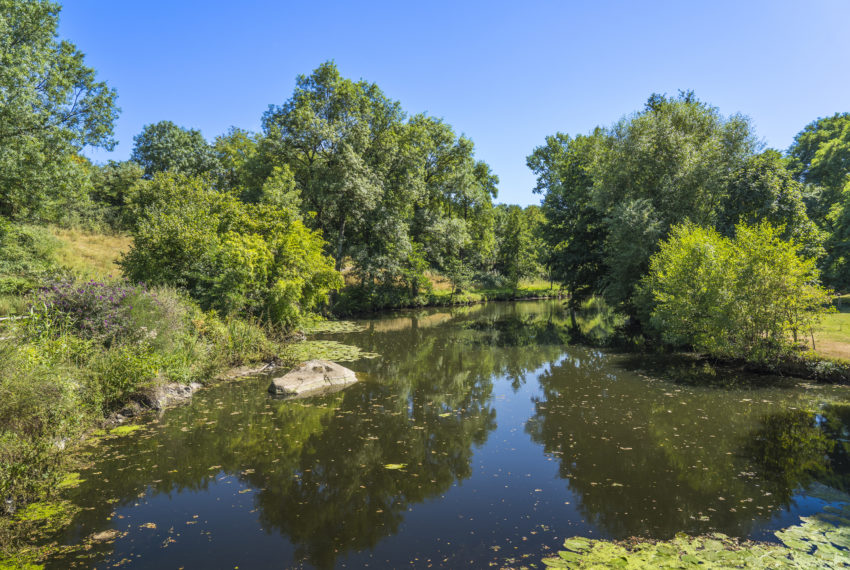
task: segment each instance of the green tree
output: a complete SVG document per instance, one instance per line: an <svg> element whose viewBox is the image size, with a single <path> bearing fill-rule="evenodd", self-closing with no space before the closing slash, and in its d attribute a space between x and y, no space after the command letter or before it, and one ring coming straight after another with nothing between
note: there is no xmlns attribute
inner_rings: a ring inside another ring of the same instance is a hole
<svg viewBox="0 0 850 570"><path fill-rule="evenodd" d="M106 222L114 229L128 229L132 224L126 205L129 196L132 192L132 188L141 181L143 174L142 168L136 163L132 161L109 161L107 164L93 167L91 177L92 184L91 197L93 201L105 210Z"/></svg>
<svg viewBox="0 0 850 570"><path fill-rule="evenodd" d="M802 254L817 258L824 254L822 243L825 236L808 217L803 199L803 185L794 179L785 165L785 161L777 151L770 149L762 153L747 158L731 177L727 195L720 212L717 227L724 235L731 236L736 225L740 223L752 225L765 221L783 229L782 234L783 239L792 239L802 246Z"/></svg>
<svg viewBox="0 0 850 570"><path fill-rule="evenodd" d="M846 291L850 288L850 180L845 185L839 202L833 206L827 219L827 224L832 228L825 245L827 254L823 262L824 280L837 290Z"/></svg>
<svg viewBox="0 0 850 570"><path fill-rule="evenodd" d="M346 259L357 254L357 248L364 243L360 238L370 233L365 223L369 214L382 205L385 188L384 172L389 169L398 132L404 117L399 104L386 98L377 86L363 81L355 82L341 77L334 63L325 63L308 76L298 76L294 95L284 105L270 108L263 117L263 131L270 141L267 152L276 153L279 160L290 166L301 193L304 209L315 213L312 224L323 233L331 246L338 270ZM395 213L389 209L381 214L389 217Z"/></svg>
<svg viewBox="0 0 850 570"><path fill-rule="evenodd" d="M95 71L85 65L84 56L72 43L57 39L59 5L46 1L0 0L0 215L15 218L32 218L42 216L44 208L69 190L66 180L75 178L78 171L77 153L85 146L99 146L109 149L113 146L113 123L119 111L115 105L116 93L103 82L97 81Z"/></svg>
<svg viewBox="0 0 850 570"><path fill-rule="evenodd" d="M748 119L737 114L725 119L716 108L696 99L692 92L682 92L675 99L653 94L642 113L622 120L611 128L604 139L603 149L593 167L593 206L604 215L606 229L604 293L609 302L620 303L629 301L637 283L648 269L650 256L656 251L659 239L665 237L672 226L688 220L700 225L713 226L727 191L730 176L754 150L757 144Z"/></svg>
<svg viewBox="0 0 850 570"><path fill-rule="evenodd" d="M848 134L847 130L850 125L850 113L837 113L829 117L823 117L811 122L794 137L794 141L788 151L791 161L791 169L800 181L832 187L842 186L850 167L847 154Z"/></svg>
<svg viewBox="0 0 850 570"><path fill-rule="evenodd" d="M428 267L453 276L457 283L467 282L473 272L492 263L494 244L492 204L498 180L485 163L475 160L472 140L457 135L442 121L420 114L408 119L398 102L387 98L376 84L343 78L333 63L328 61L308 76L299 76L293 96L283 105L270 108L263 118L263 138L258 145L259 165L291 170L306 224L322 232L328 243L328 253L335 257L338 271L347 266L363 288L417 292L425 282L424 271ZM367 294L376 302L373 290Z"/></svg>
<svg viewBox="0 0 850 570"><path fill-rule="evenodd" d="M591 169L598 155L604 136L602 129L596 129L592 135L573 138L562 133L547 137L546 144L535 149L527 159L527 164L537 176L537 184L533 192L543 194L541 210L546 219L540 233L547 248L543 262L553 277L565 285L570 292L570 303L573 310L577 309L580 302L601 289L604 272L604 240L606 235L603 214L593 205L593 177Z"/></svg>
<svg viewBox="0 0 850 570"><path fill-rule="evenodd" d="M333 260L322 253L324 243L319 234L307 228L287 210L271 204L245 204L230 194L215 191L206 180L161 172L148 183L138 187L133 200L144 205L133 232L133 246L120 262L128 278L154 285L166 284L183 288L206 309L216 309L225 314L244 312L269 319L284 326L293 326L306 314L317 310L327 299L328 292L342 285L341 277L333 268Z"/></svg>
<svg viewBox="0 0 850 570"><path fill-rule="evenodd" d="M608 129L597 128L591 135L572 138L560 133L550 137L527 158L528 165L538 176L535 191L544 194L542 206L547 222L543 235L549 247L548 266L570 291L573 309L592 294L601 294L614 306L624 305L633 312L635 287L649 267L649 259L672 226L688 220L709 227L716 225L728 194L733 175L758 146L747 119L739 115L725 118L717 109L697 100L692 92L681 92L677 98L653 94L641 112L625 118Z"/></svg>
<svg viewBox="0 0 850 570"><path fill-rule="evenodd" d="M837 113L830 117L819 118L808 125L797 135L788 151L791 160L790 168L799 181L823 189L810 191L817 199L810 202L810 216L822 227L826 227L826 218L831 208L841 200L841 193L850 172L850 113Z"/></svg>
<svg viewBox="0 0 850 570"><path fill-rule="evenodd" d="M170 121L161 121L157 123L146 125L142 132L134 137L134 147L130 159L141 165L147 178L151 178L158 172L169 172L194 176L215 172L218 165L213 149L198 130L181 128Z"/></svg>
<svg viewBox="0 0 850 570"><path fill-rule="evenodd" d="M217 137L213 144L217 168L216 173L217 185L220 189L238 194L245 202L259 202L263 193L262 189L268 178L274 175L275 165L270 162L262 147L269 142L261 135L233 127L224 134ZM282 165L281 168L288 169L288 165ZM295 185L293 180L286 185Z"/></svg>
<svg viewBox="0 0 850 570"><path fill-rule="evenodd" d="M496 197L498 180L487 164L474 158L474 143L469 139L455 134L451 127L439 119L420 114L411 118L406 127L403 140L406 178L413 204L410 222L411 240L423 244L426 256L433 268L444 274L465 275L462 281L471 278L474 271L485 271L491 268L495 247L494 220L492 199ZM447 229L449 234L456 232L465 236L460 241L464 247L445 248Z"/></svg>
<svg viewBox="0 0 850 570"><path fill-rule="evenodd" d="M781 231L765 221L755 226L737 225L733 239L720 235L717 231L690 224L675 226L651 261L649 274L641 281L651 323L665 341L675 345L687 345L716 356L769 363L796 350L798 335L807 333L825 312L829 301L829 292L820 286L815 261L799 255L800 245L782 238Z"/></svg>
<svg viewBox="0 0 850 570"><path fill-rule="evenodd" d="M515 293L521 279L535 275L539 268L536 259L535 245L531 228L524 211L519 206L514 205L501 208L496 232L498 248L496 259L496 268L506 279L508 285Z"/></svg>

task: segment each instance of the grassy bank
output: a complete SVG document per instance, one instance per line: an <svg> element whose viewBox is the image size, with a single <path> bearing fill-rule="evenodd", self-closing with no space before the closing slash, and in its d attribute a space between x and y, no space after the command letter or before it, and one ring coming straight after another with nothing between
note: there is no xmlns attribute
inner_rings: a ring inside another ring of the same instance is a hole
<svg viewBox="0 0 850 570"><path fill-rule="evenodd" d="M105 234L89 232L75 229L50 228L50 233L61 243L56 251L55 256L58 263L76 277L80 279L106 279L111 276L120 277L121 273L120 267L116 264L122 254L129 250L132 240L129 236L121 234Z"/></svg>
<svg viewBox="0 0 850 570"><path fill-rule="evenodd" d="M206 382L230 367L275 358L281 351L281 344L271 331L253 322L203 312L193 302L171 289L148 289L119 282L108 283L89 281L56 285L29 297L29 311L25 318L6 322L0 341L0 495L5 514L12 514L27 504L49 498L63 477L67 453L95 426L112 414L166 383Z"/></svg>
<svg viewBox="0 0 850 570"><path fill-rule="evenodd" d="M826 315L814 332L815 350L818 354L831 358L850 360L850 300L836 302L837 312Z"/></svg>

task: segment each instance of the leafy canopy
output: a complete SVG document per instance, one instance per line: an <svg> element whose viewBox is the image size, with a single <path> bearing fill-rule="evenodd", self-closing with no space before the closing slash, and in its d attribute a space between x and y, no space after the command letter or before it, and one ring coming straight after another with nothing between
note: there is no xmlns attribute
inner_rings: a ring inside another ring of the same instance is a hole
<svg viewBox="0 0 850 570"><path fill-rule="evenodd" d="M95 71L85 65L83 54L71 43L57 38L59 5L46 1L0 0L0 215L16 218L34 218L64 191L68 191L67 181L79 168L77 153L86 145L113 148L113 123L119 112L115 104L116 93L104 83L96 80Z"/></svg>
<svg viewBox="0 0 850 570"><path fill-rule="evenodd" d="M133 232L134 243L120 263L130 279L155 285L164 284L182 287L206 309L216 309L226 314L245 312L288 326L296 324L302 316L319 308L331 290L341 286L341 277L333 268L333 260L322 253L324 243L318 233L310 230L289 211L272 204L245 204L232 195L215 191L206 180L173 174L157 174L152 181L138 186L133 201L138 204L139 217Z"/></svg>
<svg viewBox="0 0 850 570"><path fill-rule="evenodd" d="M160 172L170 172L194 176L208 173L216 169L216 157L212 148L198 130L181 128L170 121L161 121L154 124L146 125L140 134L134 137L135 146L130 158L143 168L145 176L149 178Z"/></svg>

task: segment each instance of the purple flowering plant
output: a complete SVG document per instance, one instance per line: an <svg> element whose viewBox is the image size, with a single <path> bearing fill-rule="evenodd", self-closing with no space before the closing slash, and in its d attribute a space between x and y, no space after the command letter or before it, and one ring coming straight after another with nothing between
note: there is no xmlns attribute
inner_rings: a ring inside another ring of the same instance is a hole
<svg viewBox="0 0 850 570"><path fill-rule="evenodd" d="M92 280L79 284L68 282L59 282L39 290L31 304L31 312L40 313L44 316L62 320L80 336L101 341L108 346L120 339L131 337L136 333L131 316L134 302L138 302L143 297L147 297L151 302L157 303L156 298L149 292L144 284L133 285L122 282L105 282Z"/></svg>

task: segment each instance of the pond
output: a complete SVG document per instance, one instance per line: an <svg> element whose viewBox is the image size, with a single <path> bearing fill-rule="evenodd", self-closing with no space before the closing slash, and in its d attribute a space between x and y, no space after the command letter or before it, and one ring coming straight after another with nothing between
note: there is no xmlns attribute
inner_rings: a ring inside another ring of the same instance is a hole
<svg viewBox="0 0 850 570"><path fill-rule="evenodd" d="M72 544L108 530L117 531L114 541L52 559L47 567L226 568L307 567L482 567L537 563L571 535L619 539L635 536L668 538L680 531L694 534L717 531L734 536L776 541L772 531L797 523L798 517L819 512L840 492L850 491L849 389L766 377L744 377L708 368L692 360L646 359L567 344L566 316L556 300L398 313L360 323L362 331L326 336L380 355L348 363L362 381L337 394L297 401L274 400L267 394L268 378L243 379L199 392L192 403L149 419L133 435L105 440L90 449L91 466L81 472L82 484L67 493L81 509L62 540Z"/></svg>

